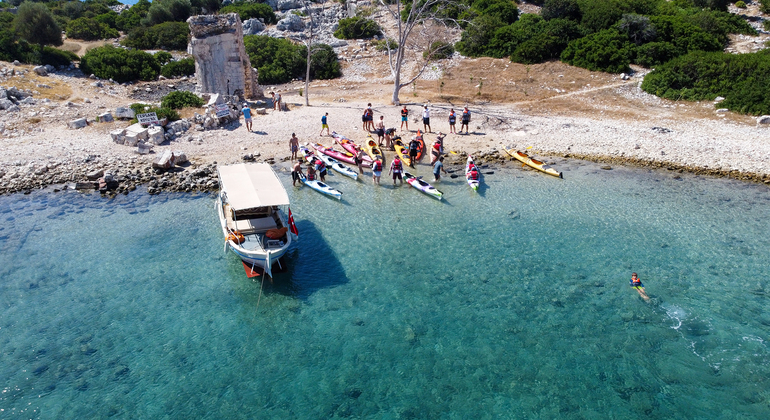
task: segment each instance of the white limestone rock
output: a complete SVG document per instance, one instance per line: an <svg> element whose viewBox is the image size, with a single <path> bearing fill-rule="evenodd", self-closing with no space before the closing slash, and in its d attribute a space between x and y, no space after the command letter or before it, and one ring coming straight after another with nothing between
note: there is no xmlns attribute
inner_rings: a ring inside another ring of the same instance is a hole
<svg viewBox="0 0 770 420"><path fill-rule="evenodd" d="M243 22L243 31L244 35L254 35L258 34L263 31L266 27L264 23L257 18L253 18L247 20Z"/></svg>
<svg viewBox="0 0 770 420"><path fill-rule="evenodd" d="M276 28L279 30L284 31L299 32L304 30L305 26L301 18L297 15L289 13L284 19L282 19L277 23Z"/></svg>
<svg viewBox="0 0 770 420"><path fill-rule="evenodd" d="M115 117L119 119L131 119L135 118L135 113L131 108L125 107L118 107L115 113Z"/></svg>
<svg viewBox="0 0 770 420"><path fill-rule="evenodd" d="M74 120L73 120L68 123L68 127L71 129L79 129L87 126L88 124L86 118L79 118Z"/></svg>
<svg viewBox="0 0 770 420"><path fill-rule="evenodd" d="M763 115L765 116L761 116L757 117L756 122L757 120L757 125L770 125L770 115Z"/></svg>
<svg viewBox="0 0 770 420"><path fill-rule="evenodd" d="M118 129L116 130L111 130L110 134L112 141L118 144L123 144L125 143L126 131L125 129Z"/></svg>
<svg viewBox="0 0 770 420"><path fill-rule="evenodd" d="M150 126L147 131L149 140L152 144L157 145L162 144L165 140L164 133L164 129L159 126Z"/></svg>
<svg viewBox="0 0 770 420"><path fill-rule="evenodd" d="M112 115L110 112L106 112L99 115L99 121L103 123L109 122L113 122L114 120Z"/></svg>
<svg viewBox="0 0 770 420"><path fill-rule="evenodd" d="M33 71L37 74L41 76L47 76L48 74L48 70L43 66L35 66L33 69Z"/></svg>

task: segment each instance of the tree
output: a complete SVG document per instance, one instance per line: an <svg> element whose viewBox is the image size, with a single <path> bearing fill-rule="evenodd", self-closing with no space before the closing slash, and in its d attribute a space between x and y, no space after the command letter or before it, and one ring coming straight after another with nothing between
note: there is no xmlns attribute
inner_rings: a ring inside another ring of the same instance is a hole
<svg viewBox="0 0 770 420"><path fill-rule="evenodd" d="M40 3L24 2L19 6L15 22L15 29L18 35L29 42L42 45L53 45L58 46L63 44L61 34L61 30L49 9L44 5Z"/></svg>
<svg viewBox="0 0 770 420"><path fill-rule="evenodd" d="M419 60L416 73L406 81L402 83L402 69L409 41L414 34L415 29L420 28L422 36L430 45L441 37L440 31L426 24L430 23L442 26L455 23L438 12L452 4L452 0L423 0L407 2L403 1L377 0L397 24L397 47L394 51L389 42L386 42L388 57L388 62L394 81L394 86L392 98L392 103L400 106L399 95L400 89L412 83L420 77L430 63L429 59L416 58ZM430 57L434 54L429 50L426 57Z"/></svg>

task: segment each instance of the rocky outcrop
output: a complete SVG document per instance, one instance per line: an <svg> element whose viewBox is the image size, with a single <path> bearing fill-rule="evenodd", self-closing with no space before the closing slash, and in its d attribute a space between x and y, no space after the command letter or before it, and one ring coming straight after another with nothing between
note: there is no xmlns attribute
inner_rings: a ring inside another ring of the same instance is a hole
<svg viewBox="0 0 770 420"><path fill-rule="evenodd" d="M243 43L243 30L240 18L236 13L219 15L201 15L190 17L188 21L192 36L188 45L188 53L195 58L196 77L199 82L196 89L200 93L206 92L228 95L238 95L247 98L263 97L263 92L257 83L257 72L252 67Z"/></svg>
<svg viewBox="0 0 770 420"><path fill-rule="evenodd" d="M252 18L247 20L243 22L243 31L244 35L255 35L263 31L267 27L263 22L256 18Z"/></svg>

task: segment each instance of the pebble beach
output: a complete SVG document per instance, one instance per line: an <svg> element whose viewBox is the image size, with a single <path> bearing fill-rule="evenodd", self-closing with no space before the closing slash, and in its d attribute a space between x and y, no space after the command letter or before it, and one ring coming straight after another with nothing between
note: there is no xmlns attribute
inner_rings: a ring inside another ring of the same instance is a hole
<svg viewBox="0 0 770 420"><path fill-rule="evenodd" d="M175 88L173 79L141 88L78 77L76 71L47 74L48 85L65 84L74 90L71 99L58 101L44 98L45 88L27 89L31 97L12 110L0 110L0 123L3 152L0 158L0 193L24 192L49 186L67 185L86 180L86 175L105 171L119 178L122 184L114 193L126 193L145 183L155 191L191 191L216 187L214 166L243 161L244 157L275 163L285 162L290 156L288 143L292 133L296 133L301 143L316 142L333 145L331 137L319 136L321 116L328 111L330 129L361 143L368 133L362 130L360 116L368 101L372 103L376 119L384 115L386 127L400 127L399 107L388 104L382 94L369 101L356 98L344 99L343 92L319 88L312 89L309 107L295 89L264 87L267 98L250 101L253 109L266 108L264 115L254 115L253 132L247 132L242 118L214 128L193 127L156 146L149 155L138 155L135 148L113 143L109 132L127 127L130 122L118 120L107 123L91 122L94 116L137 102L142 93ZM717 118L681 118L678 107L643 92L633 81L616 89L619 97L653 104L660 111L655 119L618 119L601 113L591 118L543 112L530 112L514 104L468 104L473 116L469 134L449 134L444 141L445 149L454 152L447 163L461 165L465 154L473 154L482 161L504 164L510 160L503 149L521 149L555 165L560 158L582 159L606 163L605 170L617 165L632 165L735 178L770 185L770 127ZM436 133L449 131L447 117L451 106L459 113L463 105L434 102L430 105L432 133L426 133L426 144L435 140ZM151 165L166 149L184 152L190 162L187 166L162 174L153 171ZM405 93L402 99L410 111L410 130L397 133L408 139L422 129L421 110L424 103L409 103ZM286 111L272 110L268 93L272 89L282 89ZM86 117L91 123L83 129L67 128L70 120ZM21 77L30 77L30 68L8 64L6 68L21 67ZM205 110L185 110L188 118ZM6 77L5 84L19 79L18 72L15 79Z"/></svg>

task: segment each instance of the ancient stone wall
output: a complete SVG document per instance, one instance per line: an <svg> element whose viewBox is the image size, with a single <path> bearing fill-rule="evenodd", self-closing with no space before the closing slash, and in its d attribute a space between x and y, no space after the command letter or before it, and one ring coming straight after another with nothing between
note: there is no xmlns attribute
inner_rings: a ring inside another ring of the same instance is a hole
<svg viewBox="0 0 770 420"><path fill-rule="evenodd" d="M243 31L241 21L238 15L234 13L219 15L203 15L193 16L188 19L192 36L187 51L195 58L196 75L198 82L197 90L201 93L216 93L224 95L241 95L247 98L258 98L263 96L263 92L257 81L257 72L251 65L243 43Z"/></svg>

